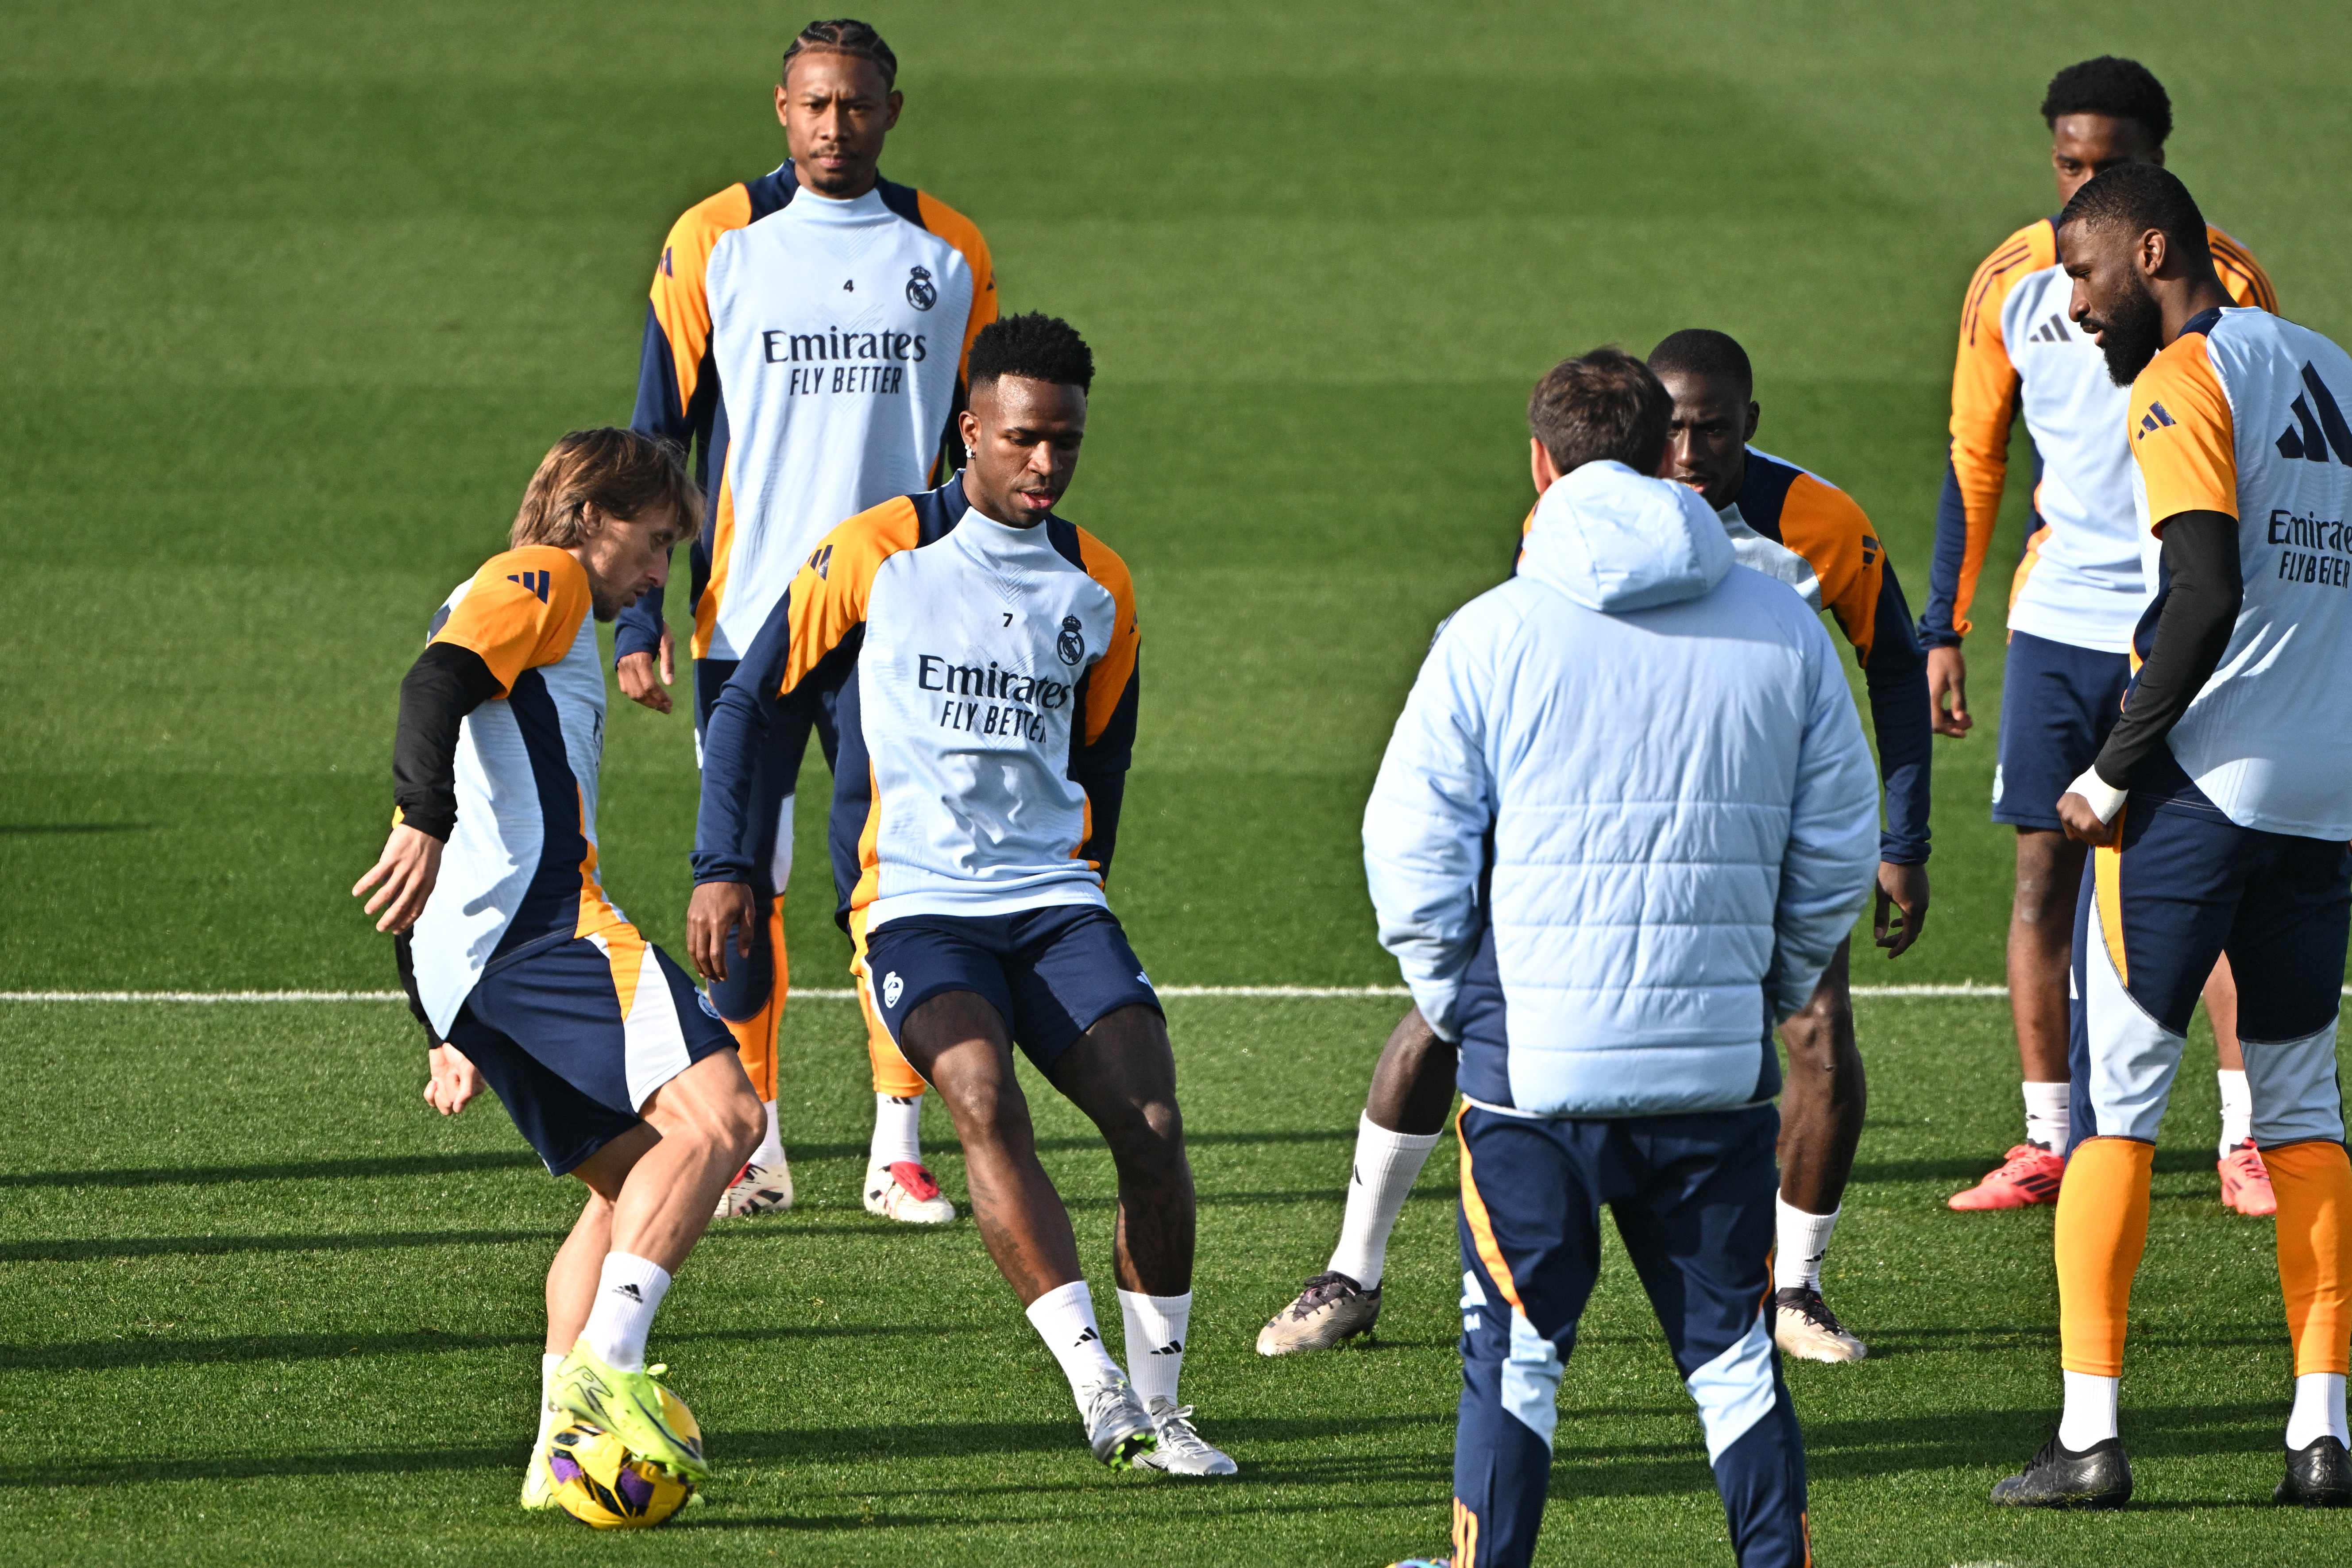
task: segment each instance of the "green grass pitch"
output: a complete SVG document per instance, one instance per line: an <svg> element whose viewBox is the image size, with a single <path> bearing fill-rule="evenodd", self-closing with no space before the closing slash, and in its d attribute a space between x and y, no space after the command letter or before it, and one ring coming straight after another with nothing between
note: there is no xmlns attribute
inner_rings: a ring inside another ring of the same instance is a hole
<svg viewBox="0 0 2352 1568"><path fill-rule="evenodd" d="M2109 49L2147 59L2177 100L2171 165L2270 268L2290 315L2352 336L2347 35L2333 6L2144 5L1236 5L1157 6L885 5L909 102L885 167L972 214L992 238L1007 306L1068 314L1100 356L1093 442L1068 507L1134 565L1146 631L1147 701L1114 900L1156 977L1179 984L1387 984L1361 886L1356 824L1386 731L1436 620L1501 574L1527 500L1521 400L1561 353L1704 323L1735 331L1758 360L1765 445L1859 497L1921 604L1958 292L1991 245L2053 205L2035 103L2052 68ZM787 1020L785 1117L803 1201L782 1220L721 1228L688 1267L656 1333L723 1466L706 1503L662 1532L610 1540L511 1506L530 1415L541 1272L572 1210L491 1104L444 1123L424 1109L415 1031L399 1007L0 1005L0 1063L18 1110L0 1147L0 1563L1380 1563L1441 1545L1455 1381L1451 1150L1440 1151L1401 1227L1377 1345L1268 1364L1249 1342L1330 1243L1361 1086L1395 1003L1203 1000L1171 1005L1203 1220L1188 1395L1245 1475L1216 1488L1109 1475L1086 1458L1064 1388L971 1233L906 1235L855 1202L869 1105L852 1010L803 1001ZM794 13L746 5L111 4L0 14L0 469L12 681L0 712L0 990L384 988L390 957L343 894L382 838L394 689L432 605L498 544L530 464L562 429L627 416L647 268L676 211L782 155L765 95ZM2222 1215L2213 1194L2210 1058L2193 1047L2164 1149L2125 1407L2144 1500L2114 1519L1997 1515L1984 1491L2043 1436L2057 1391L2048 1213L1957 1218L1940 1205L2013 1135L2014 1058L1998 1002L1864 1001L1873 1114L1829 1282L1875 1354L1859 1368L1793 1367L1826 1563L2316 1563L2352 1558L2347 1521L2270 1510L2289 1368L2267 1226ZM1544 1562L1727 1562L1696 1427L1627 1269L1611 1267L1568 1374ZM1986 821L2015 490L1971 639L1978 735L1937 749L1934 915L1913 956L1856 960L1860 984L1999 979L2009 846ZM677 946L695 798L688 725L615 702L603 821L607 885L654 937ZM1042 1134L1100 1284L1109 1235L1108 1162L1066 1106L1039 1093ZM790 927L802 984L842 984L810 810ZM962 1171L936 1111L930 1148L951 1194Z"/></svg>

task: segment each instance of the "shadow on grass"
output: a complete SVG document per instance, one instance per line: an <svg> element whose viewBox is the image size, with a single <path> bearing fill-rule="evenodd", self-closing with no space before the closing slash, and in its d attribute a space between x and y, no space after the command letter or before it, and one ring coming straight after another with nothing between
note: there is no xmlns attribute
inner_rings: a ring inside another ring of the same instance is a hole
<svg viewBox="0 0 2352 1568"><path fill-rule="evenodd" d="M505 1169L540 1171L539 1160L526 1150L502 1150L357 1158L336 1158L221 1166L62 1170L0 1173L0 1188L193 1186L287 1181L402 1178ZM1190 1133L1189 1146L1208 1147L1352 1142L1354 1128L1318 1131ZM863 1143L787 1143L787 1153L796 1162L861 1159L868 1152ZM1098 1136L1039 1139L1035 1146L1044 1151L1102 1151L1106 1147ZM951 1139L938 1147L961 1152Z"/></svg>
<svg viewBox="0 0 2352 1568"><path fill-rule="evenodd" d="M0 836L58 836L93 835L152 831L162 825L150 822L124 823L0 823Z"/></svg>
<svg viewBox="0 0 2352 1568"><path fill-rule="evenodd" d="M0 1243L0 1263L64 1263L149 1257L209 1257L245 1254L372 1251L451 1247L484 1247L529 1243L559 1244L569 1231L562 1228L509 1230L471 1230L104 1238L64 1238ZM814 1223L774 1222L759 1231L734 1229L709 1232L698 1246L725 1246L811 1237L872 1237L898 1233L904 1228L877 1218L872 1222Z"/></svg>
<svg viewBox="0 0 2352 1568"><path fill-rule="evenodd" d="M226 1336L209 1339L130 1338L39 1344L0 1344L0 1363L15 1371L83 1372L312 1360L328 1360L513 1350L540 1345L541 1335L460 1333L424 1329L396 1333L326 1333ZM866 1325L785 1325L663 1333L664 1342L757 1342L917 1336L933 1340L949 1331L934 1324Z"/></svg>
<svg viewBox="0 0 2352 1568"><path fill-rule="evenodd" d="M1967 1186L1982 1179L1999 1162L1982 1156L1965 1158L1906 1160L1866 1160L1856 1163L1850 1180L1864 1184L1922 1182L1950 1183ZM2214 1174L2213 1156L2195 1147L2159 1147L2153 1166L2156 1174Z"/></svg>

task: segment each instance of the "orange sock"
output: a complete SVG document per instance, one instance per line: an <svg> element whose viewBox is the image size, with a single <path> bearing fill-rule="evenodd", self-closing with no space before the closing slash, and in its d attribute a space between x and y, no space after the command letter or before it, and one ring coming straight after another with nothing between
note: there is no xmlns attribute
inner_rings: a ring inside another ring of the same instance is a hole
<svg viewBox="0 0 2352 1568"><path fill-rule="evenodd" d="M2347 1310L2352 1281L2352 1161L2342 1143L2311 1141L2262 1151L2278 1202L2275 1229L2279 1272L2297 1375L2352 1372L2352 1310Z"/></svg>
<svg viewBox="0 0 2352 1568"><path fill-rule="evenodd" d="M2154 1146L2133 1140L2098 1136L2083 1142L2069 1159L2057 1207L2054 1245L2061 1305L2062 1367L2067 1371L2107 1377L2120 1377L2132 1282L2146 1246Z"/></svg>

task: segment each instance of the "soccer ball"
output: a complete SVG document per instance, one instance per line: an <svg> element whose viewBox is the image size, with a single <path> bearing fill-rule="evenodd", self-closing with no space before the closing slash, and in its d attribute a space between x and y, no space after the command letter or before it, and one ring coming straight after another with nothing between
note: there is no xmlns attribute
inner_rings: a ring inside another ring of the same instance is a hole
<svg viewBox="0 0 2352 1568"><path fill-rule="evenodd" d="M631 1529L659 1525L683 1508L694 1495L694 1482L630 1453L616 1436L577 1420L552 1436L549 1458L556 1502L570 1515L596 1529ZM666 1419L681 1434L699 1436L691 1413L665 1390Z"/></svg>

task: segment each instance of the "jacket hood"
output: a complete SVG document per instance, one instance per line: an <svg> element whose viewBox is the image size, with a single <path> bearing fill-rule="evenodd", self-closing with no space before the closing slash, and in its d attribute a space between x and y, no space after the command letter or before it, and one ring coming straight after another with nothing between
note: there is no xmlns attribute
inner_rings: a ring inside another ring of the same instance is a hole
<svg viewBox="0 0 2352 1568"><path fill-rule="evenodd" d="M1582 605L1606 613L1624 613L1695 599L1712 590L1731 570L1737 559L1724 525L1696 491L1685 485L1643 477L1615 460L1587 463L1554 483L1538 500L1519 574L1554 588Z"/></svg>

